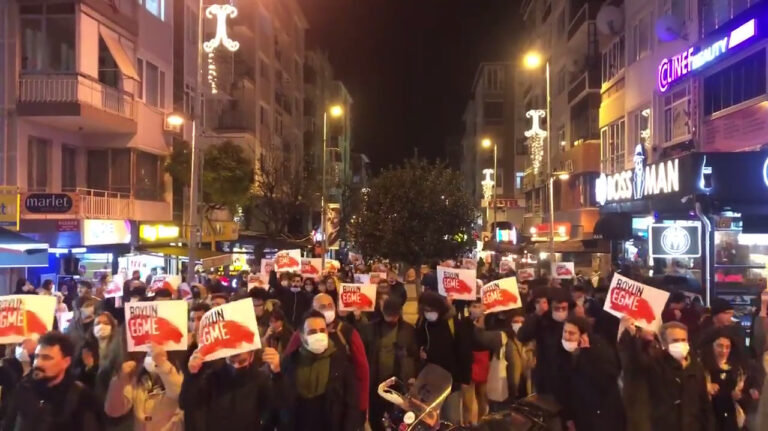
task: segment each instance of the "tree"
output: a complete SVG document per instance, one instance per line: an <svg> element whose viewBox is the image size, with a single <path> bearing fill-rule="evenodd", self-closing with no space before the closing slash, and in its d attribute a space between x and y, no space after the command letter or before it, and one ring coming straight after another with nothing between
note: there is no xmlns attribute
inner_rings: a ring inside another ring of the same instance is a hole
<svg viewBox="0 0 768 431"><path fill-rule="evenodd" d="M260 224L265 234L271 238L275 238L287 232L289 224L295 217L301 214L306 201L305 176L300 167L295 165L283 152L276 150L270 150L262 153L259 159L259 165L255 175L255 180L252 192L251 206L249 210L250 217Z"/></svg>
<svg viewBox="0 0 768 431"><path fill-rule="evenodd" d="M381 257L415 265L430 259L454 258L471 249L472 225L476 212L469 195L464 191L461 174L442 163L432 163L415 158L405 162L402 167L392 168L384 171L372 181L368 190L364 192L359 213L351 223L351 234L354 245L367 257Z"/></svg>
<svg viewBox="0 0 768 431"><path fill-rule="evenodd" d="M245 205L248 201L254 178L253 160L244 153L243 148L230 141L224 141L218 144L208 146L203 153L203 165L200 175L202 182L202 195L200 200L206 205L206 212L217 209L228 209L234 214L238 207ZM190 183L191 149L188 142L176 142L165 169L181 187L188 187Z"/></svg>

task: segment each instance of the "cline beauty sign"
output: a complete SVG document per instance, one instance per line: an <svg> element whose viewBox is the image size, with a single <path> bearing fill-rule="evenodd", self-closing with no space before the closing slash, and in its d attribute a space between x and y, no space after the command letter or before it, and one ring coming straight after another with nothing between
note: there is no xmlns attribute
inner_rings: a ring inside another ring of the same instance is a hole
<svg viewBox="0 0 768 431"><path fill-rule="evenodd" d="M658 88L662 93L667 91L671 84L690 73L707 65L720 57L731 49L756 36L756 19L751 19L732 31L726 36L707 45L694 52L695 48L691 47L679 54L662 60L658 67Z"/></svg>

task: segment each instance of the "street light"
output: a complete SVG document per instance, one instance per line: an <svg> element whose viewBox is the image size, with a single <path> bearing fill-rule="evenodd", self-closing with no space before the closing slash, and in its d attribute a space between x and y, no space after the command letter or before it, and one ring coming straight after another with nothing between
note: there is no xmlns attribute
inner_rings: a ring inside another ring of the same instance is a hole
<svg viewBox="0 0 768 431"><path fill-rule="evenodd" d="M565 171L558 171L550 174L548 182L549 190L549 237L550 253L555 259L554 234L554 193L553 189L554 181L556 178L562 181L566 181L569 177L569 173Z"/></svg>
<svg viewBox="0 0 768 431"><path fill-rule="evenodd" d="M496 209L497 207L496 203L497 181L497 147L496 143L489 138L487 137L482 139L481 144L482 147L487 149L493 147L493 195L492 199L493 207L493 223L495 224L497 221ZM493 225L489 221L489 232ZM495 238L495 232L494 235Z"/></svg>
<svg viewBox="0 0 768 431"><path fill-rule="evenodd" d="M327 107L323 114L323 138L322 161L322 176L321 181L322 185L321 200L321 225L323 232L323 249L321 261L321 268L325 271L325 257L328 246L327 217L326 192L327 156L327 144L328 114L334 118L340 118L344 113L342 106L337 104Z"/></svg>
<svg viewBox="0 0 768 431"><path fill-rule="evenodd" d="M184 117L179 114L175 113L174 113L167 115L166 121L169 126L174 127L178 127L184 124L185 120Z"/></svg>

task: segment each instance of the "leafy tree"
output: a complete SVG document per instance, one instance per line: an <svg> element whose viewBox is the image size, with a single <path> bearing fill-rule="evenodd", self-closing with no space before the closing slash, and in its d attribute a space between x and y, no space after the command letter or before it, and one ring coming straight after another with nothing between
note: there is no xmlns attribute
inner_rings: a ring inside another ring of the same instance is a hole
<svg viewBox="0 0 768 431"><path fill-rule="evenodd" d="M206 205L208 211L218 209L229 209L231 213L236 213L237 207L245 205L248 201L254 178L253 160L245 154L243 148L230 141L225 141L218 144L208 146L203 153L203 166L200 176L202 180L202 195L200 200ZM184 187L188 187L190 182L191 150L188 142L176 142L165 168L177 183Z"/></svg>
<svg viewBox="0 0 768 431"><path fill-rule="evenodd" d="M367 257L381 257L416 265L430 259L454 258L471 248L471 228L476 212L469 195L464 191L461 174L442 163L430 163L424 160L414 158L405 162L403 166L385 170L371 182L370 187L363 195L359 213L351 222L351 234L353 243Z"/></svg>
<svg viewBox="0 0 768 431"><path fill-rule="evenodd" d="M275 238L286 233L290 222L303 213L307 198L305 175L300 166L296 166L288 156L279 150L270 150L261 154L256 172L248 218L257 222L264 233L271 238Z"/></svg>

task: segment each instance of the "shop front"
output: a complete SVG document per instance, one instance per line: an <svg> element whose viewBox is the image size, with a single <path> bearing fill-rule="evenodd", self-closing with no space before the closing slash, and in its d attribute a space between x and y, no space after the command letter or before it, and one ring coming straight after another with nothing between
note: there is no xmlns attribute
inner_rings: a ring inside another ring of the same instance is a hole
<svg viewBox="0 0 768 431"><path fill-rule="evenodd" d="M602 174L596 184L596 197L601 206L601 217L596 226L595 235L610 240L614 262L654 285L667 289L680 289L708 304L714 296L727 298L737 306L737 313L745 324L750 320L752 304L765 285L768 254L768 152L710 153L694 153L653 164L646 164L642 148L637 148L634 155L635 165L634 169L608 175Z"/></svg>

